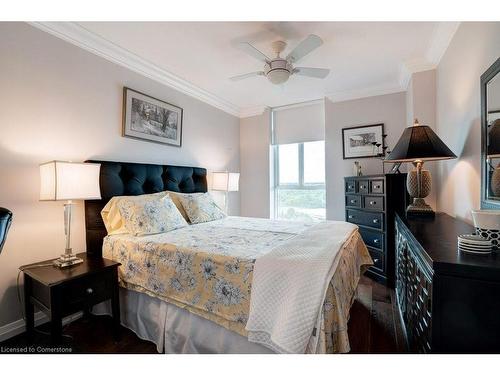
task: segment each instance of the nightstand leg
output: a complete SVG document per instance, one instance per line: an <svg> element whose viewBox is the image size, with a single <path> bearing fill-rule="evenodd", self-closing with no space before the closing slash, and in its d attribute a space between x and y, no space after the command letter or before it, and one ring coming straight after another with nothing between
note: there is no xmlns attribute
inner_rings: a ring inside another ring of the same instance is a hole
<svg viewBox="0 0 500 375"><path fill-rule="evenodd" d="M24 273L24 304L26 324L26 332L28 343L31 344L33 340L34 326L34 307L30 300L32 285L32 279Z"/></svg>
<svg viewBox="0 0 500 375"><path fill-rule="evenodd" d="M51 291L51 342L53 344L60 344L62 341L62 314L61 309L62 305L60 289L54 287Z"/></svg>
<svg viewBox="0 0 500 375"><path fill-rule="evenodd" d="M118 276L117 272L117 268L115 268L113 277L115 282L114 283L112 297L111 302L112 306L113 326L113 332L115 340L120 340L120 312L119 295Z"/></svg>

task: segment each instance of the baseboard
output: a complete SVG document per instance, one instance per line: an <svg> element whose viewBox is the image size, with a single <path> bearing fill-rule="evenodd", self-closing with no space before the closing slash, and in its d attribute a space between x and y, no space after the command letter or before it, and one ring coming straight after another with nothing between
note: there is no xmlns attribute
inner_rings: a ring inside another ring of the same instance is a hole
<svg viewBox="0 0 500 375"><path fill-rule="evenodd" d="M17 335L22 333L26 331L25 323L23 319L19 319L19 320L12 322L0 327L0 342L2 342ZM35 326L38 326L48 322L49 318L42 312L40 311L35 314ZM83 314L81 311L72 315L68 316L63 319L63 325L66 325L80 318Z"/></svg>

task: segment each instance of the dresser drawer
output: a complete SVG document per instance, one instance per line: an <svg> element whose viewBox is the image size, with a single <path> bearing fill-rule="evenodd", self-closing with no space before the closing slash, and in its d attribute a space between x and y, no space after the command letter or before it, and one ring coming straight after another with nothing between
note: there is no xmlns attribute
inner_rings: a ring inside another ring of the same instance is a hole
<svg viewBox="0 0 500 375"><path fill-rule="evenodd" d="M370 192L376 194L383 194L384 192L384 180L382 179L378 180L371 180L369 183L370 188Z"/></svg>
<svg viewBox="0 0 500 375"><path fill-rule="evenodd" d="M380 272L384 272L385 271L385 267L384 256L382 252L375 250L373 250L369 249L369 252L374 264L371 268L373 268Z"/></svg>
<svg viewBox="0 0 500 375"><path fill-rule="evenodd" d="M383 211L385 207L384 206L384 197L378 196L365 196L364 198L363 196L364 204L364 208L374 210Z"/></svg>
<svg viewBox="0 0 500 375"><path fill-rule="evenodd" d="M367 194L369 191L369 181L367 180L359 180L358 183L358 192L362 194Z"/></svg>
<svg viewBox="0 0 500 375"><path fill-rule="evenodd" d="M362 197L355 195L346 195L346 201L345 203L346 207L361 207L361 203Z"/></svg>
<svg viewBox="0 0 500 375"><path fill-rule="evenodd" d="M112 289L113 284L112 280L113 274L112 272L107 272L103 273L100 273L93 276L75 280L64 284L61 289L61 293L63 309L63 314L69 314L81 310L87 306L91 306L111 298L113 287Z"/></svg>
<svg viewBox="0 0 500 375"><path fill-rule="evenodd" d="M372 247L382 250L383 249L384 241L384 234L380 232L367 229L363 228L359 228L359 231L366 245Z"/></svg>
<svg viewBox="0 0 500 375"><path fill-rule="evenodd" d="M360 211L351 209L347 209L346 221L350 222L355 224L362 225L377 229L384 229L384 213Z"/></svg>
<svg viewBox="0 0 500 375"><path fill-rule="evenodd" d="M356 181L354 180L346 180L345 183L345 192L348 193L356 193Z"/></svg>

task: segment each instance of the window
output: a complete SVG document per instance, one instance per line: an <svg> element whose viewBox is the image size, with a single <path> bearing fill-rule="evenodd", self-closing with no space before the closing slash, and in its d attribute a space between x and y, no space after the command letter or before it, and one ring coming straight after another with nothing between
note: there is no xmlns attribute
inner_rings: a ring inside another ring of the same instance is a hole
<svg viewBox="0 0 500 375"><path fill-rule="evenodd" d="M274 217L280 219L310 221L324 220L326 216L325 171L325 158L324 141L275 145L275 204Z"/></svg>

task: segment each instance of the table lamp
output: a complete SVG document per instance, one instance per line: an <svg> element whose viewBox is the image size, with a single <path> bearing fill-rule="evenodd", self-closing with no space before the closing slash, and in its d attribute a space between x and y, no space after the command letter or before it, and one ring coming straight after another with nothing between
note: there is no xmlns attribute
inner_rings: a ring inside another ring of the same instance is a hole
<svg viewBox="0 0 500 375"><path fill-rule="evenodd" d="M75 163L59 161L53 161L40 165L40 201L57 201L62 200L67 202L64 205L64 225L66 240L66 244L65 253L60 256L60 258L54 261L54 265L58 267L66 267L81 263L83 260L77 257L72 253L71 244L71 226L72 200L101 199L99 183L100 164L90 163Z"/></svg>
<svg viewBox="0 0 500 375"><path fill-rule="evenodd" d="M424 198L428 196L431 190L431 176L429 170L423 170L423 166L424 162L437 160L454 159L456 156L435 133L429 126L419 124L416 118L414 125L405 129L393 150L386 158L383 162L412 162L416 168L408 173L407 182L407 188L409 195L413 198L413 202L407 207L407 214L414 215L433 216L434 212L430 206L426 203Z"/></svg>
<svg viewBox="0 0 500 375"><path fill-rule="evenodd" d="M212 190L217 191L221 191L225 192L225 197L224 201L225 211L227 215L229 201L228 192L239 191L239 173L221 172L212 172Z"/></svg>

